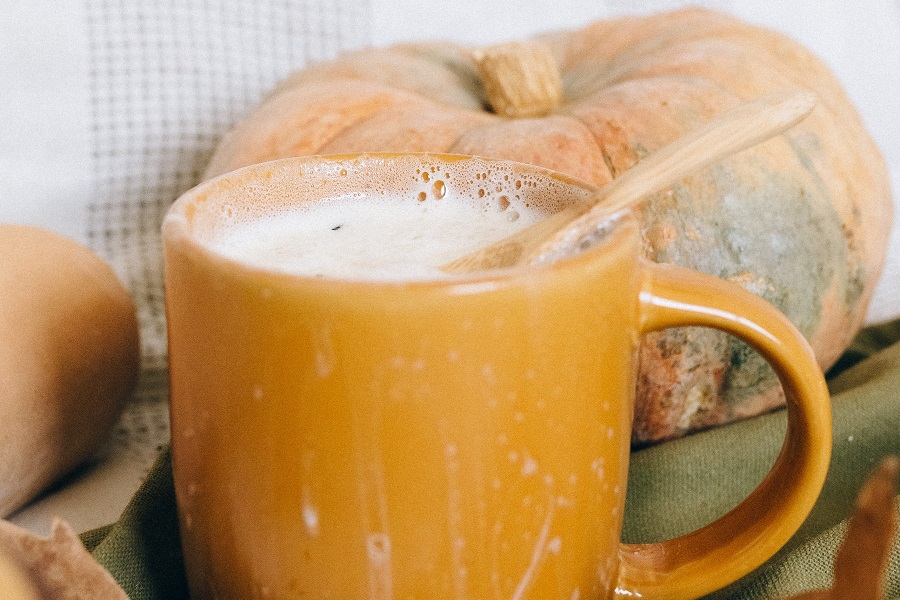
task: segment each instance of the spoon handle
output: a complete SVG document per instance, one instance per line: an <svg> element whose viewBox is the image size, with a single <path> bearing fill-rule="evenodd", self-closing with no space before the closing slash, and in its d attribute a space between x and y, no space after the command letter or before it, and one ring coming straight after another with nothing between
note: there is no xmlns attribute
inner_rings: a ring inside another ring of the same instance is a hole
<svg viewBox="0 0 900 600"><path fill-rule="evenodd" d="M768 139L790 128L809 114L817 101L814 93L802 90L783 90L766 96L738 105L645 158L600 189L589 210L544 240L534 250L523 257L528 262L538 260L549 252L555 255L567 245L590 235L605 220L615 213L630 207L651 194L661 191L679 180L734 154Z"/></svg>
<svg viewBox="0 0 900 600"><path fill-rule="evenodd" d="M805 90L787 89L740 104L648 156L599 189L588 204L569 207L515 234L443 266L443 271L461 273L487 269L508 267L520 263L554 259L577 247L580 241L592 235L604 221L617 212L632 206L651 194L662 190L688 175L785 131L808 115L816 103L816 94Z"/></svg>

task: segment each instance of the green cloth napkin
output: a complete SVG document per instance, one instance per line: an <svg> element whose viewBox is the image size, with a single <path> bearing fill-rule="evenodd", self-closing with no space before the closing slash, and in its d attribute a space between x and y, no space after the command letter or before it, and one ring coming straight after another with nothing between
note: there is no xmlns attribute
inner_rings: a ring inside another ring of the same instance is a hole
<svg viewBox="0 0 900 600"><path fill-rule="evenodd" d="M806 522L784 549L757 571L709 598L763 599L777 598L831 585L833 559L861 484L883 456L900 452L900 320L880 327L864 330L829 375L834 421L834 449L829 474L820 498ZM634 452L632 456L623 537L626 542L659 541L697 528L732 508L749 493L770 468L782 444L786 425L784 410ZM178 536L170 453L165 451L116 524L84 534L82 539L99 563L105 566L133 600L180 600L188 597ZM900 546L895 544L886 584L887 597L900 597Z"/></svg>
<svg viewBox="0 0 900 600"><path fill-rule="evenodd" d="M167 447L160 455L145 481L126 507L117 523L82 534L81 539L97 561L109 571L132 600L185 600L189 598L178 529L170 451Z"/></svg>

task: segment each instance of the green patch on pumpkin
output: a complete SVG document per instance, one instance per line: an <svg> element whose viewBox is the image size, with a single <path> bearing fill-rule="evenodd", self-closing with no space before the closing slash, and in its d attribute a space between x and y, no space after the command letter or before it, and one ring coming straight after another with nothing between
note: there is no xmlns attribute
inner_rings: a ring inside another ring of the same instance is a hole
<svg viewBox="0 0 900 600"><path fill-rule="evenodd" d="M848 303L858 296L860 272L853 269L841 221L824 186L819 186L805 174L794 178L765 164L763 160L746 158L722 163L688 184L676 186L671 192L657 195L643 207L645 237L649 257L659 263L672 263L708 273L739 284L765 299L780 310L809 338L817 332L822 316L822 302L835 282L845 290ZM729 402L737 402L766 390L777 382L773 371L759 355L741 342L734 340L730 344L730 358L722 393Z"/></svg>

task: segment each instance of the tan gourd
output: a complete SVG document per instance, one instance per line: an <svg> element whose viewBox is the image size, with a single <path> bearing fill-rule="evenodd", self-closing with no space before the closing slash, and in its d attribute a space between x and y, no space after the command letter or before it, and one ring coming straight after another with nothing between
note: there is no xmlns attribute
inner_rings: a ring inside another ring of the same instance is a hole
<svg viewBox="0 0 900 600"><path fill-rule="evenodd" d="M789 86L813 90L820 101L810 116L785 134L724 161L653 196L641 208L646 256L655 261L682 264L738 283L778 306L807 336L823 369L832 364L859 330L884 261L892 209L887 171L882 157L836 78L817 57L788 37L710 10L688 9L670 13L597 22L579 30L545 35L524 42L479 49L444 43L403 45L351 53L295 73L224 139L208 166L207 178L247 164L288 156L379 151L419 151L487 155L545 166L601 186L658 149L736 104ZM742 344L710 330L680 329L647 336L642 343L634 442L651 442L767 410L784 402L777 380L762 360Z"/></svg>
<svg viewBox="0 0 900 600"><path fill-rule="evenodd" d="M0 224L0 412L0 516L6 516L87 459L110 432L137 380L139 347L137 322L132 300L109 266L89 249L63 236L33 227Z"/></svg>

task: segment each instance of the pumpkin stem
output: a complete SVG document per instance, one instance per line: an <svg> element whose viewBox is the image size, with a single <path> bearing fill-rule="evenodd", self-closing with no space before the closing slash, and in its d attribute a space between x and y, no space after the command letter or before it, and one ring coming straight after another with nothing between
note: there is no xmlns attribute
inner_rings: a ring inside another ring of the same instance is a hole
<svg viewBox="0 0 900 600"><path fill-rule="evenodd" d="M498 115L513 118L546 116L562 102L562 85L559 71L552 53L546 45L535 42L507 42L476 51L473 56L491 108Z"/></svg>

